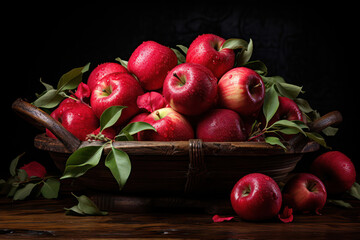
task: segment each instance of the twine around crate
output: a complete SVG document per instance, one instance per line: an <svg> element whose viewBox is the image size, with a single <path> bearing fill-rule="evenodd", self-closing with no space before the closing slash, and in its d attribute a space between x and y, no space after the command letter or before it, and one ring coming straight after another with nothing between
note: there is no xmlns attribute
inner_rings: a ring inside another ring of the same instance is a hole
<svg viewBox="0 0 360 240"><path fill-rule="evenodd" d="M204 157L202 143L203 143L201 139L190 139L189 142L189 166L187 174L187 178L184 191L188 194L189 193L194 193L196 190L200 189L205 180L208 173L205 162L204 161Z"/></svg>

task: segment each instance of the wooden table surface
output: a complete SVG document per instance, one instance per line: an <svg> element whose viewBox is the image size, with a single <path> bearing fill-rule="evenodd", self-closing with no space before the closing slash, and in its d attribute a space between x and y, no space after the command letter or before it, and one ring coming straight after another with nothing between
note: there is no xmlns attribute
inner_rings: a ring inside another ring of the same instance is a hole
<svg viewBox="0 0 360 240"><path fill-rule="evenodd" d="M246 222L236 216L231 222L215 223L212 220L213 213L207 213L190 209L184 209L180 211L168 210L149 211L138 213L133 213L117 211L110 211L107 216L71 216L65 215L64 207L70 207L76 204L76 200L70 197L61 197L60 199L54 200L36 199L32 200L16 201L5 198L0 198L0 239L50 239L54 238L69 239L84 239L99 238L103 239L114 238L162 238L197 239L209 238L214 239L317 239L360 239L360 201L354 200L347 200L355 207L351 209L346 209L327 204L323 210L321 216L306 214L295 214L293 223L285 224L278 221L271 221L258 223ZM227 212L225 216L230 216L232 212Z"/></svg>

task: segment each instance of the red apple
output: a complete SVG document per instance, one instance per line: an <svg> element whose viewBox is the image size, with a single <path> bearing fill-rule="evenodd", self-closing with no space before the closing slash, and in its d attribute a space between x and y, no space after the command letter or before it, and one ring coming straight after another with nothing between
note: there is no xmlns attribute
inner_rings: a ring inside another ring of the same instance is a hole
<svg viewBox="0 0 360 240"><path fill-rule="evenodd" d="M174 52L169 48L153 41L146 41L137 47L130 57L128 63L128 70L136 76L140 82L142 87L147 90L154 90L162 88L163 83L166 76L168 72L177 65L177 58Z"/></svg>
<svg viewBox="0 0 360 240"><path fill-rule="evenodd" d="M64 127L66 129L70 132L76 137L82 141L85 141L88 134L92 133L99 125L99 121L93 111L91 107L83 103L79 100L77 101L67 98L51 113L52 117L60 122ZM49 137L56 138L54 134L47 129L46 128L46 132Z"/></svg>
<svg viewBox="0 0 360 240"><path fill-rule="evenodd" d="M175 111L171 108L164 108L157 110L152 113L146 117L143 121L148 123L152 125L157 131L143 131L138 133L138 139L142 141L185 141L194 138L194 132L189 122L179 113Z"/></svg>
<svg viewBox="0 0 360 240"><path fill-rule="evenodd" d="M168 104L175 110L186 115L198 115L208 110L215 102L217 94L217 80L210 70L200 64L188 63L184 63L172 69L168 74L164 82L163 91L164 96Z"/></svg>
<svg viewBox="0 0 360 240"><path fill-rule="evenodd" d="M238 141L242 141L246 140L246 138L243 127L244 127L243 123L239 115L235 112L231 110L227 109L214 109L207 113L201 119L197 124L196 133L197 138L201 139L207 142L215 142Z"/></svg>
<svg viewBox="0 0 360 240"><path fill-rule="evenodd" d="M245 176L238 181L234 186L231 193L231 203L234 210L242 219L252 221L258 221L267 220L277 216L277 215L280 210L282 202L282 197L281 192L279 187L274 180L270 177L263 174L257 173L253 173Z"/></svg>
<svg viewBox="0 0 360 240"><path fill-rule="evenodd" d="M92 91L97 83L104 77L109 74L117 72L123 73L127 73L128 72L126 68L119 64L117 63L107 62L99 65L95 68L93 69L88 78L87 83L90 89L90 91Z"/></svg>
<svg viewBox="0 0 360 240"><path fill-rule="evenodd" d="M323 182L329 194L335 194L342 193L351 188L354 183L356 179L356 173L355 168L351 160L346 155L341 152L337 151L329 151L319 156L315 159L311 165L310 169L312 173L319 177Z"/></svg>
<svg viewBox="0 0 360 240"><path fill-rule="evenodd" d="M136 79L132 75L128 73L113 73L108 75L101 79L95 87L93 91L91 96L90 103L96 116L100 118L101 114L108 108L112 106L118 105L123 106L127 106L127 108L123 110L120 118L116 124L117 126L124 123L137 113L139 109L137 105L137 98L144 93L140 85Z"/></svg>
<svg viewBox="0 0 360 240"><path fill-rule="evenodd" d="M202 65L210 69L217 79L221 78L223 74L230 70L234 66L235 58L235 54L233 50L227 48L220 50L220 48L226 40L222 38L213 34L204 34L199 36L191 43L187 52L186 58L186 62L191 63L197 63Z"/></svg>
<svg viewBox="0 0 360 240"><path fill-rule="evenodd" d="M265 91L265 87L263 82L260 76L254 71L250 69L243 67L239 67L233 69L229 71L219 80L218 87L218 96L220 105L226 108L233 110L237 112L242 116L251 117L257 116L258 113L262 106L264 101Z"/></svg>
<svg viewBox="0 0 360 240"><path fill-rule="evenodd" d="M306 173L299 173L290 179L285 185L283 189L283 205L291 208L295 211L300 211L305 212L314 211L319 214L318 211L322 209L326 202L327 194L326 190L324 185L319 178L312 174Z"/></svg>

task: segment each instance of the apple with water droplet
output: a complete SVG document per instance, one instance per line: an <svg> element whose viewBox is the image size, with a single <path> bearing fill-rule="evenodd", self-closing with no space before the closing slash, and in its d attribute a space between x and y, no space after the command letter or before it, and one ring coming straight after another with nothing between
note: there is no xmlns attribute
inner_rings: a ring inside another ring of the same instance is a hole
<svg viewBox="0 0 360 240"><path fill-rule="evenodd" d="M223 107L233 110L237 112L241 115L247 117L256 117L260 110L263 104L265 95L265 87L260 75L255 72L255 71L245 67L237 67L239 68L234 68L229 71L219 80L218 85L218 94L219 104Z"/></svg>
<svg viewBox="0 0 360 240"><path fill-rule="evenodd" d="M203 115L197 124L196 133L197 138L201 139L206 142L217 142L246 141L246 136L244 130L244 125L241 118L237 112L227 109L214 109Z"/></svg>
<svg viewBox="0 0 360 240"><path fill-rule="evenodd" d="M131 74L127 73L113 73L108 75L101 79L95 87L91 94L90 103L96 116L100 118L101 114L108 108L112 106L124 106L128 107L124 109L120 118L116 124L116 126L120 125L124 123L137 113L139 109L137 105L137 98L144 93L139 83Z"/></svg>
<svg viewBox="0 0 360 240"><path fill-rule="evenodd" d="M329 151L318 156L312 163L310 168L311 172L322 180L329 194L337 194L342 193L350 189L356 180L356 173L354 165L350 159L344 153L337 151Z"/></svg>
<svg viewBox="0 0 360 240"><path fill-rule="evenodd" d="M121 65L117 63L108 62L104 62L106 63L103 63L94 68L90 74L87 81L87 84L90 89L90 91L92 91L97 83L104 77L109 74L116 72L122 73L126 73L128 72L126 68Z"/></svg>
<svg viewBox="0 0 360 240"><path fill-rule="evenodd" d="M185 115L199 115L210 109L215 104L217 93L217 80L210 70L199 64L189 63L185 63L177 66L169 72L164 82L163 89L163 94L168 104L175 110Z"/></svg>
<svg viewBox="0 0 360 240"><path fill-rule="evenodd" d="M210 69L217 79L221 78L223 74L230 70L234 65L235 59L235 55L234 50L227 48L221 49L221 47L224 43L225 39L213 34L204 34L199 36L191 43L187 52L186 58L186 62L191 63L195 63L200 64Z"/></svg>
<svg viewBox="0 0 360 240"><path fill-rule="evenodd" d="M75 100L67 98L60 103L60 105L50 114L54 119L59 121L65 129L66 129L70 132L76 137L82 141L86 140L87 135L91 133L98 128L99 124L99 120L94 113L91 107L84 103L79 100ZM50 130L46 129L46 133L48 137L57 138Z"/></svg>
<svg viewBox="0 0 360 240"><path fill-rule="evenodd" d="M259 173L252 173L245 176L238 181L234 186L232 190L230 198L232 206L234 210L242 219L250 221L261 221L270 219L276 217L281 207L282 201L282 197L280 189L276 182L270 177L266 175Z"/></svg>
<svg viewBox="0 0 360 240"><path fill-rule="evenodd" d="M186 118L179 113L175 111L171 108L163 108L155 111L148 115L143 121L148 123L152 125L157 131L143 131L138 133L138 140L145 141L186 141L194 138L194 133L193 129L190 124L186 119Z"/></svg>
<svg viewBox="0 0 360 240"><path fill-rule="evenodd" d="M139 45L134 51L130 57L128 63L128 70L136 76L140 83L142 87L146 90L154 90L162 88L163 83L166 76L169 71L177 65L177 58L175 54L171 49L156 42L152 41L146 41Z"/></svg>
<svg viewBox="0 0 360 240"><path fill-rule="evenodd" d="M327 193L324 185L320 179L313 174L305 173L299 173L287 181L283 189L283 205L291 208L295 211L310 212L314 212L319 214L319 210L321 210L326 203Z"/></svg>

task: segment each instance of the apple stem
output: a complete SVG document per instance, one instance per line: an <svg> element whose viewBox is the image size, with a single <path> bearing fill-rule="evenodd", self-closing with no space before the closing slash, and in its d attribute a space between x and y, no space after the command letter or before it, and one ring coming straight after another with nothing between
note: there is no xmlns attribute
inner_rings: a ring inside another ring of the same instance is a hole
<svg viewBox="0 0 360 240"><path fill-rule="evenodd" d="M183 87L184 84L185 85L186 82L182 79L175 73L173 73L173 76L177 78Z"/></svg>
<svg viewBox="0 0 360 240"><path fill-rule="evenodd" d="M260 82L253 87L254 88L256 88L262 86L262 83Z"/></svg>
<svg viewBox="0 0 360 240"><path fill-rule="evenodd" d="M161 119L161 115L160 115L159 111L156 111L156 115L160 118L158 119Z"/></svg>

